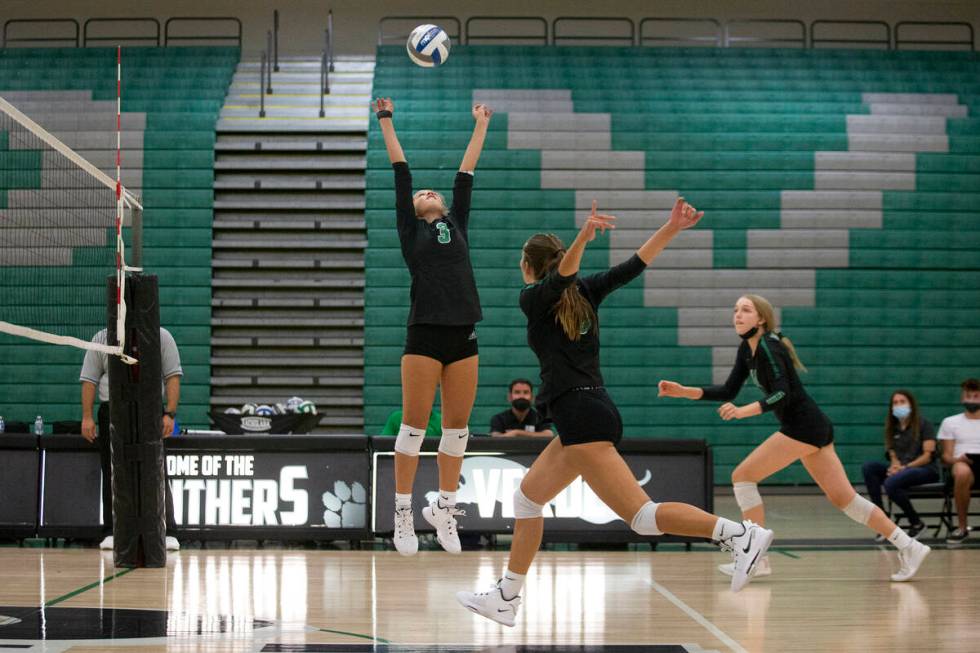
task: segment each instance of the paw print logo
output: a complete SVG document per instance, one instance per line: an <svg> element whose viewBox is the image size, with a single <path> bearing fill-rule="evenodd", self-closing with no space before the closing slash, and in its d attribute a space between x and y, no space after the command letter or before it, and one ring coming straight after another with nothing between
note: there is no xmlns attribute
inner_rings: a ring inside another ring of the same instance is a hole
<svg viewBox="0 0 980 653"><path fill-rule="evenodd" d="M333 492L323 492L322 499L325 510L323 514L324 524L330 528L360 528L366 525L367 492L363 485L357 481L351 484L339 480L334 483Z"/></svg>

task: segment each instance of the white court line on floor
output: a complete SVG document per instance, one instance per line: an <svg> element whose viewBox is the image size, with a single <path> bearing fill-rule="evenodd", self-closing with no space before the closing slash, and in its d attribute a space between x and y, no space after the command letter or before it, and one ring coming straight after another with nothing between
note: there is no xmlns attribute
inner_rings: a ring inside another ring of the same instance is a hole
<svg viewBox="0 0 980 653"><path fill-rule="evenodd" d="M726 634L705 617L682 601L665 587L653 579L648 579L648 583L665 598L720 640L731 650L736 653L749 653L738 642Z"/></svg>

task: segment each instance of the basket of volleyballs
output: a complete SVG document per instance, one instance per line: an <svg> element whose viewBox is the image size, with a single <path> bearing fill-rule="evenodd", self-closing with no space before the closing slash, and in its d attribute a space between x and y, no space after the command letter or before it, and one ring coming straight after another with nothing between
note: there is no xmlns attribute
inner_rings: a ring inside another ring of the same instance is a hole
<svg viewBox="0 0 980 653"><path fill-rule="evenodd" d="M425 24L417 27L412 31L407 42L407 51L410 58L415 64L424 67L434 67L443 64L448 58L450 52L451 42L449 37L441 27L429 24Z"/></svg>

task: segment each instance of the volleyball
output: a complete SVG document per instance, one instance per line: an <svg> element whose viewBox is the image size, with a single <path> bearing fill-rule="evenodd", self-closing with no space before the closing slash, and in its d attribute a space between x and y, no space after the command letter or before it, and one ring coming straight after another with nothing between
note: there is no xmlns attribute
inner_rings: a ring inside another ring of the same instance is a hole
<svg viewBox="0 0 980 653"><path fill-rule="evenodd" d="M307 414L317 414L317 410L315 404L310 401L304 401L298 406L297 411L298 413Z"/></svg>
<svg viewBox="0 0 980 653"><path fill-rule="evenodd" d="M255 403L249 403L242 406L241 413L243 415L255 415L256 411L258 407Z"/></svg>
<svg viewBox="0 0 980 653"><path fill-rule="evenodd" d="M410 58L415 64L424 67L434 67L442 64L448 59L451 43L450 38L442 28L428 23L415 28L410 35L407 44L407 51Z"/></svg>
<svg viewBox="0 0 980 653"><path fill-rule="evenodd" d="M261 405L256 408L255 414L259 416L265 416L267 417L276 415L275 409L268 405Z"/></svg>

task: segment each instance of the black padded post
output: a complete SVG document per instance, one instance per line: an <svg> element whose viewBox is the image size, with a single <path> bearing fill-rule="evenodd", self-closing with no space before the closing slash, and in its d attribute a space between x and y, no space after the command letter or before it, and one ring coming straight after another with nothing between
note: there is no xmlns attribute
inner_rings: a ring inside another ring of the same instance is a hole
<svg viewBox="0 0 980 653"><path fill-rule="evenodd" d="M127 277L125 292L127 309L125 352L140 362L129 366L114 356L109 356L110 428L112 471L114 560L116 567L162 567L166 564L165 474L162 438L162 399L158 281L155 275L132 274ZM108 280L108 343L116 343L116 281L114 276Z"/></svg>

